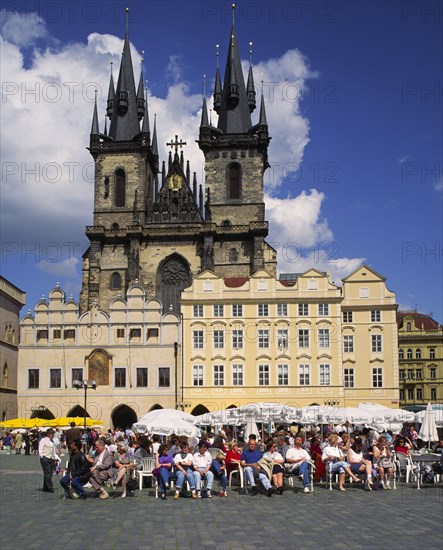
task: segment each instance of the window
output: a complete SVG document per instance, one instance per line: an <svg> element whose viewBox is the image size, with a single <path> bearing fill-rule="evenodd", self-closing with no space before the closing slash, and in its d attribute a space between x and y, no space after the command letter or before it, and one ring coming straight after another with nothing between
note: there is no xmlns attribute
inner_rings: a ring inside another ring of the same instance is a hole
<svg viewBox="0 0 443 550"><path fill-rule="evenodd" d="M414 370L412 369L408 369L407 372L407 379L409 380L413 380L414 378Z"/></svg>
<svg viewBox="0 0 443 550"><path fill-rule="evenodd" d="M298 304L298 315L301 316L308 316L309 306L309 305L305 303L300 303L302 304Z"/></svg>
<svg viewBox="0 0 443 550"><path fill-rule="evenodd" d="M353 353L354 351L354 336L352 335L345 335L343 338L344 348L344 352L347 353Z"/></svg>
<svg viewBox="0 0 443 550"><path fill-rule="evenodd" d="M330 347L330 340L329 329L319 329L319 347L327 348Z"/></svg>
<svg viewBox="0 0 443 550"><path fill-rule="evenodd" d="M302 348L308 348L309 346L309 329L300 329L298 332L298 339L299 347Z"/></svg>
<svg viewBox="0 0 443 550"><path fill-rule="evenodd" d="M193 368L193 385L196 386L203 386L203 365L194 365Z"/></svg>
<svg viewBox="0 0 443 550"><path fill-rule="evenodd" d="M39 369L29 369L28 372L28 388L32 389L36 389L39 388Z"/></svg>
<svg viewBox="0 0 443 550"><path fill-rule="evenodd" d="M258 316L261 317L268 317L269 315L269 308L268 304L259 304L258 307Z"/></svg>
<svg viewBox="0 0 443 550"><path fill-rule="evenodd" d="M421 359L421 349L416 349L416 353L415 355L416 359Z"/></svg>
<svg viewBox="0 0 443 550"><path fill-rule="evenodd" d="M126 182L126 176L124 170L120 169L115 172L115 207L125 207Z"/></svg>
<svg viewBox="0 0 443 550"><path fill-rule="evenodd" d="M361 287L359 290L359 297L362 298L369 298L369 288L365 287Z"/></svg>
<svg viewBox="0 0 443 550"><path fill-rule="evenodd" d="M236 329L232 331L232 347L235 349L239 349L243 348L243 330L241 329Z"/></svg>
<svg viewBox="0 0 443 550"><path fill-rule="evenodd" d="M401 349L399 351L399 360L403 360L404 358L404 351L405 350Z"/></svg>
<svg viewBox="0 0 443 550"><path fill-rule="evenodd" d="M242 317L243 315L243 305L241 304L233 304L232 307L232 316L235 317Z"/></svg>
<svg viewBox="0 0 443 550"><path fill-rule="evenodd" d="M286 304L277 304L277 315L281 317L287 317L288 313L288 305Z"/></svg>
<svg viewBox="0 0 443 550"><path fill-rule="evenodd" d="M436 357L435 352L435 348L430 348L429 351L429 358L431 359L435 359Z"/></svg>
<svg viewBox="0 0 443 550"><path fill-rule="evenodd" d="M126 387L126 368L118 367L116 367L114 372L115 376L115 382L114 384L116 388L122 388Z"/></svg>
<svg viewBox="0 0 443 550"><path fill-rule="evenodd" d="M214 348L219 349L225 348L224 347L224 331L222 330L214 330L213 335L213 342Z"/></svg>
<svg viewBox="0 0 443 550"><path fill-rule="evenodd" d="M204 337L203 330L194 330L193 333L193 345L194 349L203 349L204 345Z"/></svg>
<svg viewBox="0 0 443 550"><path fill-rule="evenodd" d="M314 279L310 279L308 282L308 290L318 290L318 281Z"/></svg>
<svg viewBox="0 0 443 550"><path fill-rule="evenodd" d="M238 261L238 251L235 249L237 248L231 248L229 252L229 262L232 263L237 263Z"/></svg>
<svg viewBox="0 0 443 550"><path fill-rule="evenodd" d="M234 364L232 368L233 370L233 386L242 386L243 384L243 365L239 364Z"/></svg>
<svg viewBox="0 0 443 550"><path fill-rule="evenodd" d="M269 384L269 365L259 365L259 386L268 386Z"/></svg>
<svg viewBox="0 0 443 550"><path fill-rule="evenodd" d="M437 398L437 392L436 388L431 388L430 392L431 394L431 400L434 400L434 402Z"/></svg>
<svg viewBox="0 0 443 550"><path fill-rule="evenodd" d="M373 382L372 384L373 388L382 388L383 386L383 369L379 367L376 367L372 369L372 376Z"/></svg>
<svg viewBox="0 0 443 550"><path fill-rule="evenodd" d="M50 369L50 388L61 388L61 369L57 368L58 369Z"/></svg>
<svg viewBox="0 0 443 550"><path fill-rule="evenodd" d="M144 367L140 367L136 369L136 383L137 387L148 387L148 368Z"/></svg>
<svg viewBox="0 0 443 550"><path fill-rule="evenodd" d="M405 370L401 369L400 371L399 369L399 378L400 380L404 380L405 378Z"/></svg>
<svg viewBox="0 0 443 550"><path fill-rule="evenodd" d="M407 359L411 359L413 358L413 354L412 349L408 349L407 352Z"/></svg>
<svg viewBox="0 0 443 550"><path fill-rule="evenodd" d="M224 317L224 305L222 304L218 304L213 306L213 311L214 317Z"/></svg>
<svg viewBox="0 0 443 550"><path fill-rule="evenodd" d="M371 338L371 348L372 352L382 352L382 335L372 335Z"/></svg>
<svg viewBox="0 0 443 550"><path fill-rule="evenodd" d="M344 311L343 314L343 322L348 323L352 323L353 321L353 312L351 311Z"/></svg>
<svg viewBox="0 0 443 550"><path fill-rule="evenodd" d="M399 396L401 401L404 401L405 399L405 393L404 389L400 389Z"/></svg>
<svg viewBox="0 0 443 550"><path fill-rule="evenodd" d="M330 365L328 364L320 364L319 369L319 381L321 386L326 386L330 385Z"/></svg>
<svg viewBox="0 0 443 550"><path fill-rule="evenodd" d="M75 339L75 329L68 329L64 331L64 339Z"/></svg>
<svg viewBox="0 0 443 550"><path fill-rule="evenodd" d="M121 277L119 273L116 272L111 275L110 282L110 289L113 290L120 290L122 286L122 281Z"/></svg>
<svg viewBox="0 0 443 550"><path fill-rule="evenodd" d="M133 328L131 329L130 330L130 339L141 338L141 328Z"/></svg>
<svg viewBox="0 0 443 550"><path fill-rule="evenodd" d="M322 303L318 304L318 312L319 316L328 316L329 314L329 304L325 303Z"/></svg>
<svg viewBox="0 0 443 550"><path fill-rule="evenodd" d="M261 348L269 348L269 330L265 329L259 329L258 332L258 347Z"/></svg>
<svg viewBox="0 0 443 550"><path fill-rule="evenodd" d="M423 392L422 388L417 388L416 391L417 400L422 400L423 398Z"/></svg>
<svg viewBox="0 0 443 550"><path fill-rule="evenodd" d="M71 386L74 387L74 381L82 381L83 379L83 369L81 368L73 368L71 372Z"/></svg>
<svg viewBox="0 0 443 550"><path fill-rule="evenodd" d="M277 332L277 344L278 348L280 351L285 350L288 348L288 330L286 329L278 329Z"/></svg>
<svg viewBox="0 0 443 550"><path fill-rule="evenodd" d="M407 392L408 400L413 400L414 398L414 389L412 388L408 389Z"/></svg>
<svg viewBox="0 0 443 550"><path fill-rule="evenodd" d="M228 176L227 189L227 196L228 200L236 200L241 199L241 169L240 165L236 163L233 163L228 166L228 171L227 178Z"/></svg>
<svg viewBox="0 0 443 550"><path fill-rule="evenodd" d="M124 339L125 337L125 329L123 328L117 328L116 333L118 339Z"/></svg>
<svg viewBox="0 0 443 550"><path fill-rule="evenodd" d="M436 380L436 368L432 367L429 372L430 372L430 379L432 380Z"/></svg>
<svg viewBox="0 0 443 550"><path fill-rule="evenodd" d="M193 316L196 317L202 317L204 316L203 311L203 305L199 305L194 305L193 308Z"/></svg>
<svg viewBox="0 0 443 550"><path fill-rule="evenodd" d="M371 322L373 323L377 322L381 322L381 311L379 310L372 310L371 313Z"/></svg>
<svg viewBox="0 0 443 550"><path fill-rule="evenodd" d="M344 387L347 388L355 388L354 369L352 368L345 368L344 371Z"/></svg>
<svg viewBox="0 0 443 550"><path fill-rule="evenodd" d="M278 365L277 369L278 377L277 382L279 386L287 386L289 383L289 367L286 363L282 365Z"/></svg>
<svg viewBox="0 0 443 550"><path fill-rule="evenodd" d="M158 386L161 387L170 387L170 368L168 367L160 367L159 370Z"/></svg>
<svg viewBox="0 0 443 550"><path fill-rule="evenodd" d="M159 337L159 329L157 328L149 328L147 331L147 337L148 339L157 338Z"/></svg>
<svg viewBox="0 0 443 550"><path fill-rule="evenodd" d="M408 322L406 325L406 330L409 332L413 331L412 330L412 326L411 322Z"/></svg>
<svg viewBox="0 0 443 550"><path fill-rule="evenodd" d="M416 372L416 379L419 380L423 379L423 373L422 369L417 369Z"/></svg>
<svg viewBox="0 0 443 550"><path fill-rule="evenodd" d="M41 329L37 330L37 341L45 339L47 340L48 338L48 330L44 329Z"/></svg>
<svg viewBox="0 0 443 550"><path fill-rule="evenodd" d="M214 386L224 386L224 365L214 365Z"/></svg>
<svg viewBox="0 0 443 550"><path fill-rule="evenodd" d="M54 329L53 332L53 339L61 339L61 330L59 329Z"/></svg>
<svg viewBox="0 0 443 550"><path fill-rule="evenodd" d="M310 383L310 366L306 364L301 364L303 365L299 365L299 379L300 385L309 385Z"/></svg>

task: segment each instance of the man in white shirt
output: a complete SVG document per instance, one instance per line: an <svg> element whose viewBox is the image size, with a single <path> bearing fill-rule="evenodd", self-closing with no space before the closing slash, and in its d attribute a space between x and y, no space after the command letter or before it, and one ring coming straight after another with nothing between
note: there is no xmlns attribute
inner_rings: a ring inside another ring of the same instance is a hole
<svg viewBox="0 0 443 550"><path fill-rule="evenodd" d="M309 493L309 483L310 465L308 461L310 461L310 455L306 450L302 448L302 441L301 437L296 437L294 443L294 447L289 449L286 454L285 462L290 465L290 472L297 474L303 479L304 493Z"/></svg>
<svg viewBox="0 0 443 550"><path fill-rule="evenodd" d="M193 455L193 464L196 487L197 497L201 499L201 479L206 479L207 484L206 486L208 499L212 497L211 493L214 477L214 475L211 470L212 458L207 449L206 443L203 441L199 443L199 451Z"/></svg>
<svg viewBox="0 0 443 550"><path fill-rule="evenodd" d="M43 492L55 493L52 482L52 476L55 469L55 462L56 458L55 453L55 447L53 442L54 432L53 428L46 431L46 436L40 440L38 450L44 478L43 485Z"/></svg>

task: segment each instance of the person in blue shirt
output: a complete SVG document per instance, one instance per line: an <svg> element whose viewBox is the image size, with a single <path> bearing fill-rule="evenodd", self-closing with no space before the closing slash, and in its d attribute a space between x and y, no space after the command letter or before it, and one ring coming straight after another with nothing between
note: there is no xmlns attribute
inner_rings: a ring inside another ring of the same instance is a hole
<svg viewBox="0 0 443 550"><path fill-rule="evenodd" d="M244 470L247 484L249 484L251 488L251 495L255 496L257 494L256 481L257 477L266 491L268 497L272 497L273 491L269 478L261 469L258 463L263 456L263 454L257 447L257 442L255 436L249 438L247 447L242 451L240 463Z"/></svg>

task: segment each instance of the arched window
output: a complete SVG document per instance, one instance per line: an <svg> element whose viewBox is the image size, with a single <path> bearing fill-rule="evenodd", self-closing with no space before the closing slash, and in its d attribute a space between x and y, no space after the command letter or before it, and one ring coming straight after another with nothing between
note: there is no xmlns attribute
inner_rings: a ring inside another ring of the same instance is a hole
<svg viewBox="0 0 443 550"><path fill-rule="evenodd" d="M405 350L401 349L399 351L399 359L402 359L400 360L404 359L404 351Z"/></svg>
<svg viewBox="0 0 443 550"><path fill-rule="evenodd" d="M416 359L421 359L421 349L416 349Z"/></svg>
<svg viewBox="0 0 443 550"><path fill-rule="evenodd" d="M188 264L184 258L177 254L173 254L164 260L159 266L157 272L157 289L159 289L164 312L169 311L172 305L172 311L179 314L180 308L180 295L182 290L190 285L192 280Z"/></svg>
<svg viewBox="0 0 443 550"><path fill-rule="evenodd" d="M235 248L231 248L229 254L229 259L230 263L237 263L238 261L238 253L236 249Z"/></svg>
<svg viewBox="0 0 443 550"><path fill-rule="evenodd" d="M412 325L411 322L408 322L406 325L406 329L409 333L412 329Z"/></svg>
<svg viewBox="0 0 443 550"><path fill-rule="evenodd" d="M242 184L241 183L241 166L237 163L232 163L228 166L227 173L227 200L237 200L241 199Z"/></svg>
<svg viewBox="0 0 443 550"><path fill-rule="evenodd" d="M125 207L126 182L126 175L123 169L118 169L115 174L115 207Z"/></svg>
<svg viewBox="0 0 443 550"><path fill-rule="evenodd" d="M120 274L116 272L115 272L111 275L110 284L110 289L113 290L120 290L122 286L122 280Z"/></svg>
<svg viewBox="0 0 443 550"><path fill-rule="evenodd" d="M407 352L407 359L411 359L413 358L413 354L412 349L408 349Z"/></svg>

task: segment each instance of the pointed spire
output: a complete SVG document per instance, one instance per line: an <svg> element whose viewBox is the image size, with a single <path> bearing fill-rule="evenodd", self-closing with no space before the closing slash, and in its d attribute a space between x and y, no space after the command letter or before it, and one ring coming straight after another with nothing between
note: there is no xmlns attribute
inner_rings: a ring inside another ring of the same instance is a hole
<svg viewBox="0 0 443 550"><path fill-rule="evenodd" d="M161 170L162 176L162 186L164 185L166 177L166 172L165 161L162 161L162 172Z"/></svg>
<svg viewBox="0 0 443 550"><path fill-rule="evenodd" d="M145 100L144 95L143 78L143 70L144 54L144 50L142 53L140 75L137 94L137 113L139 121L144 117L145 111Z"/></svg>
<svg viewBox="0 0 443 550"><path fill-rule="evenodd" d="M168 160L168 172L170 171L172 164L172 151L169 151Z"/></svg>
<svg viewBox="0 0 443 550"><path fill-rule="evenodd" d="M247 90L247 96L250 114L254 111L256 107L256 94L255 90L253 73L252 66L252 42L249 42L250 50L249 49L250 57L250 61L248 77L246 92Z"/></svg>
<svg viewBox="0 0 443 550"><path fill-rule="evenodd" d="M107 107L107 116L111 119L112 117L115 100L115 90L114 83L112 67L113 69L113 62L111 58L110 63L111 70L110 73L110 79L108 92Z"/></svg>
<svg viewBox="0 0 443 550"><path fill-rule="evenodd" d="M260 108L259 125L262 126L268 126L267 122L265 106L263 91L263 81L262 83L262 91Z"/></svg>
<svg viewBox="0 0 443 550"><path fill-rule="evenodd" d="M91 129L91 136L98 136L99 134L99 124L98 120L97 103L97 90L95 90L95 98L93 116L92 124Z"/></svg>
<svg viewBox="0 0 443 550"><path fill-rule="evenodd" d="M204 97L203 100L202 113L201 118L201 122L200 127L209 127L208 111L207 110L206 97Z"/></svg>
<svg viewBox="0 0 443 550"><path fill-rule="evenodd" d="M106 136L108 135L107 124L107 119L105 116L104 131L104 135Z"/></svg>
<svg viewBox="0 0 443 550"><path fill-rule="evenodd" d="M194 199L196 202L197 198L197 177L196 172L193 172L193 182L192 187L193 185L193 191Z"/></svg>
<svg viewBox="0 0 443 550"><path fill-rule="evenodd" d="M221 79L219 65L219 43L216 46L216 73L214 91L213 97L214 99L214 109L218 114L221 106L222 88Z"/></svg>
<svg viewBox="0 0 443 550"><path fill-rule="evenodd" d="M144 134L148 145L149 145L150 137L150 126L149 122L148 101L148 91L147 80L146 83L146 97L144 101L144 111L142 127L142 134ZM137 101L138 103L138 98Z"/></svg>
<svg viewBox="0 0 443 550"><path fill-rule="evenodd" d="M190 162L188 159L186 162L186 179L189 186L190 183Z"/></svg>
<svg viewBox="0 0 443 550"><path fill-rule="evenodd" d="M158 156L158 145L157 138L156 119L156 114L154 114L154 124L152 142L151 149L153 154Z"/></svg>

